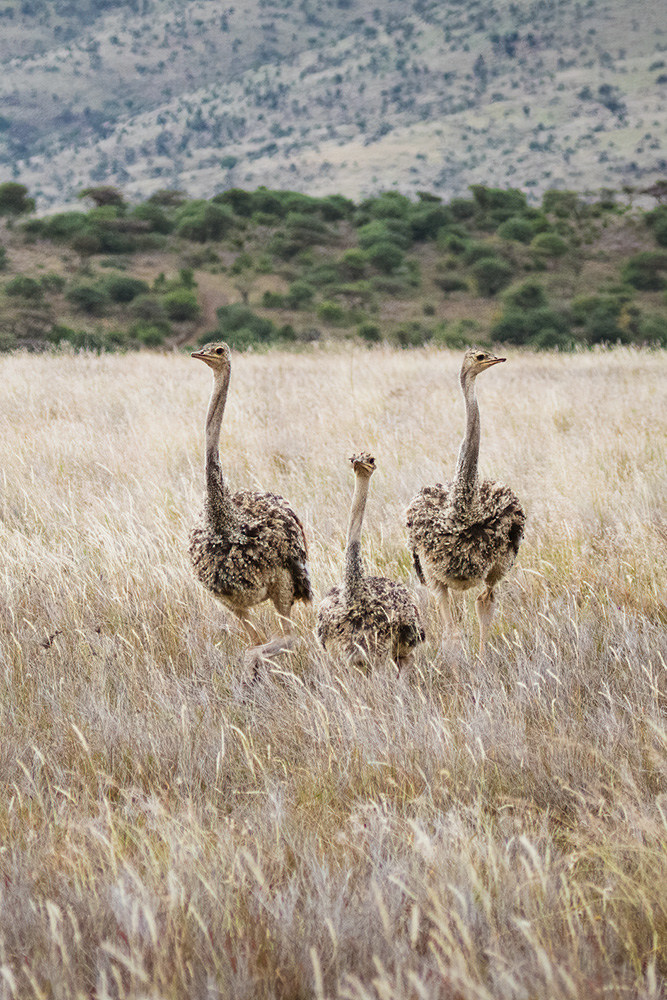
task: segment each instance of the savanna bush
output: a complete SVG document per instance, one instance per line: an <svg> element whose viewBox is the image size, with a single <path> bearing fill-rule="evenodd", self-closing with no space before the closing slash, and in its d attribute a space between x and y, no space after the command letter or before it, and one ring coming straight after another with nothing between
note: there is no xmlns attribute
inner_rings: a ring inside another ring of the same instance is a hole
<svg viewBox="0 0 667 1000"><path fill-rule="evenodd" d="M497 257L484 257L473 264L471 271L476 282L479 293L486 297L492 297L508 285L512 279L514 271L511 265Z"/></svg>
<svg viewBox="0 0 667 1000"><path fill-rule="evenodd" d="M516 241L527 244L531 242L534 232L531 222L526 219L519 216L514 216L501 223L497 230L497 235L503 239Z"/></svg>
<svg viewBox="0 0 667 1000"><path fill-rule="evenodd" d="M167 293L164 297L163 301L168 319L178 322L193 320L197 318L200 312L200 308L198 304L196 294L188 288L178 288Z"/></svg>
<svg viewBox="0 0 667 1000"><path fill-rule="evenodd" d="M667 251L645 251L635 255L628 260L622 269L622 281L642 291L649 291L660 290L667 287L667 280L664 274L667 269Z"/></svg>
<svg viewBox="0 0 667 1000"><path fill-rule="evenodd" d="M17 275L8 282L4 287L4 291L7 296L34 300L42 298L43 293L43 288L40 282L31 277L23 275Z"/></svg>

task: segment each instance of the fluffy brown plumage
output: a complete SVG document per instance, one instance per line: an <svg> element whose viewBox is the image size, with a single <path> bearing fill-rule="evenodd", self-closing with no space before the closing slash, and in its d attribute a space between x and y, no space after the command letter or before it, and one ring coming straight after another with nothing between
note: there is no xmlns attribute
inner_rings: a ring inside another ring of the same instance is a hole
<svg viewBox="0 0 667 1000"><path fill-rule="evenodd" d="M203 361L213 370L214 382L206 420L206 489L203 513L191 534L189 552L195 575L206 588L241 620L253 643L259 642L258 634L246 615L249 608L269 598L280 616L282 633L291 632L290 613L295 600L310 601L312 594L307 565L307 547L302 524L285 499L273 493L243 491L232 494L223 476L219 459L219 436L227 395L231 370L229 350L226 344L212 343L191 355ZM290 648L291 639L284 635L254 650L256 660Z"/></svg>
<svg viewBox="0 0 667 1000"><path fill-rule="evenodd" d="M474 385L476 376L482 371L504 360L479 349L469 349L465 354L461 371L461 382L466 408L466 433L460 449L454 481L423 488L412 500L407 511L409 542L418 576L438 599L446 630L454 631L448 590L466 590L486 583L486 589L477 600L481 642L483 648L493 614L495 601L494 588L514 563L524 532L525 514L515 493L505 485L488 480L479 482L477 476L480 431L479 414Z"/></svg>
<svg viewBox="0 0 667 1000"><path fill-rule="evenodd" d="M353 457L351 461L355 475L355 490L350 517L345 559L345 576L343 584L332 588L322 601L318 610L316 634L325 649L354 663L363 663L369 660L391 658L395 660L399 668L409 662L415 648L425 637L414 595L404 586L384 577L364 577L360 554L361 529L371 475L375 469L375 461L371 455L365 453Z"/></svg>
<svg viewBox="0 0 667 1000"><path fill-rule="evenodd" d="M285 573L290 577L292 593L291 601L311 601L312 594L307 565L307 552L303 528L297 516L283 497L272 493L241 491L230 496L231 517L221 526L210 519L205 511L191 533L189 551L194 572L201 583L232 610L249 608L267 599L284 602L286 586Z"/></svg>

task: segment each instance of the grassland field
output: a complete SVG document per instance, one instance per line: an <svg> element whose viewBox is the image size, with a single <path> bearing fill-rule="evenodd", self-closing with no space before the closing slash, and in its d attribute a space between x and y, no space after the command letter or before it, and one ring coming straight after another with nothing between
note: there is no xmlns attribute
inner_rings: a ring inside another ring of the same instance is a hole
<svg viewBox="0 0 667 1000"><path fill-rule="evenodd" d="M464 647L441 647L435 607L426 613L427 638L409 675L381 666L367 675L323 656L312 635L315 608L296 611L301 643L250 686L241 658L244 639L188 569L187 540L203 491L203 423L210 387L209 371L183 354L0 356L0 998L374 1000L587 1000L667 996L667 384L664 352L618 349L563 355L517 353L477 381L482 420L481 473L512 485L528 512L527 534L516 566L502 586L488 656L479 662L472 596L464 607ZM305 523L316 595L340 580L352 476L347 459L355 449L372 450L378 464L366 516L362 551L367 569L416 586L402 514L417 489L451 475L463 429L459 352L323 347L297 353L236 354L221 441L221 459L234 488L270 488L289 498ZM257 616L268 634L274 614L267 606Z"/></svg>

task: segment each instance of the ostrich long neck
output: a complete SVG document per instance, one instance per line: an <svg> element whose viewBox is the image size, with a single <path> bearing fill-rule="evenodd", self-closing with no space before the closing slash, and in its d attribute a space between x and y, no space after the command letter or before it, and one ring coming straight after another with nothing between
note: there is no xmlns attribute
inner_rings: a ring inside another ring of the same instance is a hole
<svg viewBox="0 0 667 1000"><path fill-rule="evenodd" d="M360 551L361 543L361 531L368 494L370 477L357 474L355 478L355 488L349 520L345 558L344 590L349 594L353 593L363 580L363 570Z"/></svg>
<svg viewBox="0 0 667 1000"><path fill-rule="evenodd" d="M232 514L229 490L224 480L219 457L219 442L221 426L227 398L230 376L230 370L214 375L213 388L207 413L205 439L206 450L205 463L206 485L206 513L208 520L218 527L223 527L229 523Z"/></svg>
<svg viewBox="0 0 667 1000"><path fill-rule="evenodd" d="M461 513L473 506L477 496L478 482L478 463L480 436L480 420L479 409L475 392L475 379L463 375L461 381L465 404L466 418L466 426L465 435L460 447L454 481L454 504Z"/></svg>

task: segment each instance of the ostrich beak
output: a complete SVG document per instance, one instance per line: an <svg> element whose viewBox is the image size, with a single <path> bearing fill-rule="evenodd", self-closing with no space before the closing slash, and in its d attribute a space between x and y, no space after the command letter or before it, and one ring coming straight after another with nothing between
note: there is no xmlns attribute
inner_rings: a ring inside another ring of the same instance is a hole
<svg viewBox="0 0 667 1000"><path fill-rule="evenodd" d="M499 363L505 362L507 359L503 357L498 358L494 357L495 358L490 358L485 360L482 364L485 369Z"/></svg>
<svg viewBox="0 0 667 1000"><path fill-rule="evenodd" d="M192 359L193 358L204 360L205 356L202 352L195 352L191 353L191 355Z"/></svg>

